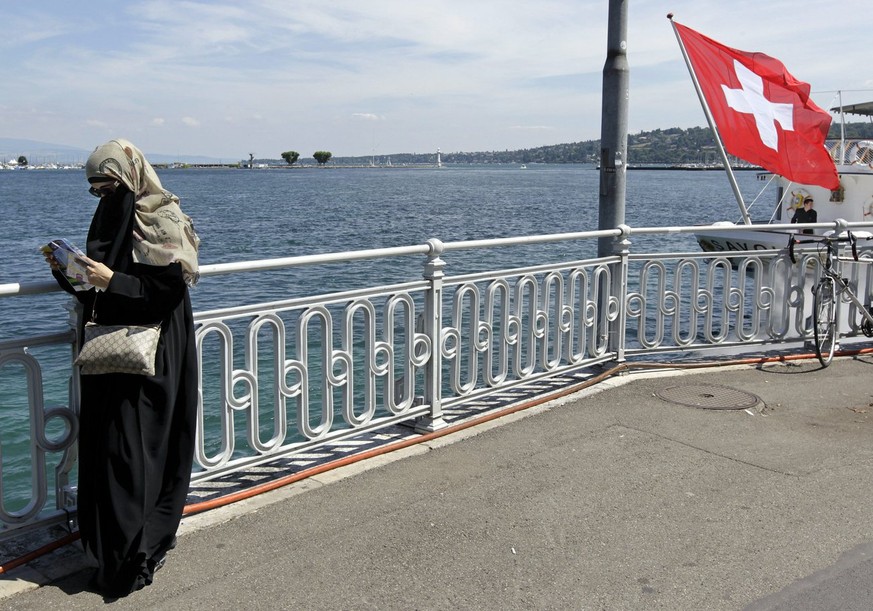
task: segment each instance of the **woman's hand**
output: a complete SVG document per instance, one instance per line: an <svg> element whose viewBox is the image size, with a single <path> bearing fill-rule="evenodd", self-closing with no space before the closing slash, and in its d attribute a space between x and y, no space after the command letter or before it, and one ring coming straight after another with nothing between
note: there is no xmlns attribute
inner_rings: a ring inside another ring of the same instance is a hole
<svg viewBox="0 0 873 611"><path fill-rule="evenodd" d="M46 261L50 266L52 270L59 271L61 268L60 263L52 253L44 253L44 257Z"/></svg>
<svg viewBox="0 0 873 611"><path fill-rule="evenodd" d="M91 284L100 289L107 289L114 272L102 262L95 261L88 257L82 257L87 265L86 269L87 273L87 281Z"/></svg>

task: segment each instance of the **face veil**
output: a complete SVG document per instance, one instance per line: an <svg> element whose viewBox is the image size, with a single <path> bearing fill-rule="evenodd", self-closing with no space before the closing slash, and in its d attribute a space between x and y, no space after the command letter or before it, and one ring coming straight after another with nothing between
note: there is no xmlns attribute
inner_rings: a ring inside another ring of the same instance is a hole
<svg viewBox="0 0 873 611"><path fill-rule="evenodd" d="M86 253L92 259L102 262L111 268L123 268L133 258L133 235L135 220L133 194L125 188L119 188L113 193L101 198L93 217L87 236Z"/></svg>
<svg viewBox="0 0 873 611"><path fill-rule="evenodd" d="M89 157L85 166L86 176L89 180L107 178L122 183L117 190L131 194L133 222L130 246L134 262L163 266L176 262L181 264L186 283L193 286L199 278L199 265L198 260L199 238L194 230L193 221L181 210L178 197L163 188L155 171L139 149L127 140L116 139L99 146ZM115 197L105 197L101 199L101 206L104 200L117 201Z"/></svg>

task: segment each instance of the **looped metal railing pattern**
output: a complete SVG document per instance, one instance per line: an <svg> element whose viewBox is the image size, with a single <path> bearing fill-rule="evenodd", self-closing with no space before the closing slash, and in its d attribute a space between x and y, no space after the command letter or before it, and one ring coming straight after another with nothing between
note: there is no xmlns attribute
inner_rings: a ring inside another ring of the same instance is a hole
<svg viewBox="0 0 873 611"><path fill-rule="evenodd" d="M369 295L358 291L353 299L345 300L337 295L322 303L287 303L243 316L233 309L226 312L230 320L223 319L223 311L213 311L196 332L203 393L199 413L196 463L203 469L194 476L199 480L281 456L286 456L303 447L371 427L383 421L406 417L415 404L416 374L431 359L431 338L415 329L420 307L410 292L401 290L383 295L383 289L374 289ZM234 427L241 418L246 424L246 448L240 451L240 437ZM241 355L235 351L234 338L242 335L244 349ZM273 402L268 414L261 402L265 394ZM218 436L210 437L206 432L217 428Z"/></svg>
<svg viewBox="0 0 873 611"><path fill-rule="evenodd" d="M203 267L203 276L365 259L424 255L423 280L195 313L198 357L201 374L194 481L201 482L284 458L291 458L402 422L414 422L418 431L445 427L445 411L529 382L578 371L595 364L660 354L740 346L746 349L802 341L810 336L811 282L822 266L816 252L801 252L796 264L780 251L737 253L725 258L703 253L632 253L630 240L634 229L450 243L433 240L422 246ZM10 384L27 404L27 413L14 415L27 420L30 492L10 495L4 485L20 467L5 450L0 458L0 538L23 527L65 519L76 498L68 480L75 467L79 381L70 364L76 338L69 331L0 342L0 384ZM616 255L452 276L445 274L446 263L457 251L564 242L578 249L603 237L616 238ZM69 380L69 406L45 407L42 384L44 372ZM843 270L858 293L870 297L873 275L870 264L843 263ZM842 336L859 335L856 312L845 307ZM32 355L32 347L54 351L48 360ZM49 292L49 288L18 285L22 292Z"/></svg>
<svg viewBox="0 0 873 611"><path fill-rule="evenodd" d="M28 498L17 500L24 505L16 509L9 508L3 484L4 480L3 462L0 462L0 523L6 526L25 524L40 512L46 503L49 493L46 475L46 454L51 453L59 453L68 452L75 442L78 432L78 418L70 409L62 406L47 407L44 403L43 394L42 371L37 359L24 348L13 348L5 351L0 348L0 370L20 366L25 384L28 410L25 416L29 422L30 441L29 445L30 475L30 489ZM59 436L51 437L48 431L49 424L56 420L62 422L63 430ZM67 473L59 472L55 475L59 486L64 487L68 482ZM7 413L4 418L11 419ZM0 461L4 456L0 452Z"/></svg>

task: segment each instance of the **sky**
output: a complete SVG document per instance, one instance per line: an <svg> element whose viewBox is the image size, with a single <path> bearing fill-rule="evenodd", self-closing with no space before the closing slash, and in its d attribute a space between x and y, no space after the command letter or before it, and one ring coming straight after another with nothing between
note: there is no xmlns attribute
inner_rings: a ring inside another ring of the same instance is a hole
<svg viewBox="0 0 873 611"><path fill-rule="evenodd" d="M511 150L600 138L602 73L606 57L609 0L289 0L181 1L175 0L6 2L0 4L0 137L28 139L89 149L113 137L128 138L148 154L203 155L232 160L279 157L282 151L294 150L307 158L316 150L329 150L335 157L405 153ZM812 84L813 98L822 107L836 104L835 92L842 89L844 102L873 100L873 70L868 56L873 14L869 0L845 0L837 5L819 0L627 0L627 56L630 69L629 132L706 124L667 16L727 45L746 51L760 51L780 59L797 78Z"/></svg>

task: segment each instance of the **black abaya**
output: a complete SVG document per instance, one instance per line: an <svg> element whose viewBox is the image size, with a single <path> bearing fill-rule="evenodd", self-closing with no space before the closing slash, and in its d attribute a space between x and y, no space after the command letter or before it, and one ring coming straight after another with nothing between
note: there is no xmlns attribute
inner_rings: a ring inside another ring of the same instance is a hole
<svg viewBox="0 0 873 611"><path fill-rule="evenodd" d="M125 374L81 375L81 402L79 450L78 521L84 549L98 561L94 584L108 595L122 596L151 583L153 573L174 543L190 483L195 436L198 376L193 319L190 300L180 264L157 266L134 263L131 253L134 198L130 191L124 190L101 199L88 233L87 256L107 264L114 272L106 291L74 293L84 305L83 325L93 309L99 324L137 324L161 322L161 337L157 351L155 376Z"/></svg>

